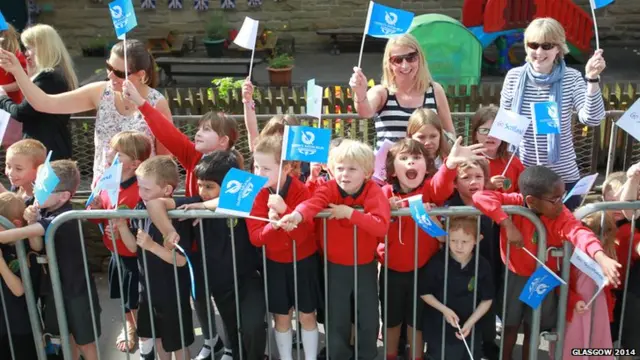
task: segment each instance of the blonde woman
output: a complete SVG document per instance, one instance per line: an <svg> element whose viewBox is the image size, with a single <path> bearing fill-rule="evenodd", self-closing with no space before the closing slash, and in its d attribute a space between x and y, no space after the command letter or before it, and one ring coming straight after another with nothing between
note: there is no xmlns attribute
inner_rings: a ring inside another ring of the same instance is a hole
<svg viewBox="0 0 640 360"><path fill-rule="evenodd" d="M126 77L133 83L139 93L168 119L172 119L168 103L160 93L153 88L157 85L157 74L155 70L155 61L142 41L129 38L126 42L127 50L127 70L124 66L124 43L120 42L113 46L109 59L105 63L109 80L91 83L75 90L65 89L56 93L58 95L51 95L34 85L20 67L14 55L4 51L0 52L0 66L13 74L25 97L36 110L53 114L71 114L97 110L94 141L95 148L92 185L102 175L107 164L105 156L108 148L108 143L113 136L122 131L141 131L153 139L152 155L159 154L168 154L165 148L156 141L138 108L122 94L122 85ZM56 32L47 25L37 25L27 30L39 34ZM57 45L45 45L64 50L64 46L60 40Z"/></svg>
<svg viewBox="0 0 640 360"><path fill-rule="evenodd" d="M429 108L436 112L442 121L442 125L452 140L456 136L445 91L442 86L433 80L428 68L424 53L415 38L408 33L388 40L383 57L383 70L382 83L373 87L367 91L367 78L360 68L355 67L349 83L352 89L355 107L360 117L365 118L375 118L375 124L377 135L376 149L387 139L394 142L406 137L407 124L410 116L416 108Z"/></svg>
<svg viewBox="0 0 640 360"><path fill-rule="evenodd" d="M13 52L2 50L3 54L9 54L12 58L12 67L4 69L12 73L19 85L24 82L43 94L60 94L77 88L78 82L74 72L71 59L62 40L54 29L47 25L37 25L24 31L20 37L26 48L26 56L31 78L26 75L22 66ZM16 102L10 98L4 90L0 87L0 109L9 112L12 118L23 124L23 132L25 137L36 139L43 143L47 149L53 151L52 160L72 158L72 144L69 126L70 115L52 112L34 107L29 98L25 98L20 102ZM20 73L22 79L18 80L16 73Z"/></svg>
<svg viewBox="0 0 640 360"><path fill-rule="evenodd" d="M605 108L599 84L599 76L606 66L602 50L597 50L585 66L585 77L577 70L565 66L564 57L569 51L566 41L565 32L561 24L553 18L540 18L531 22L525 32L524 41L527 58L526 65L510 70L506 75L501 94L501 107L531 117L530 105L537 102L556 101L558 105L560 128L560 134L552 135L534 135L533 126L529 127L519 148L519 155L525 167L536 165L536 142L541 165L545 165L561 176L568 192L580 178L572 136L572 113L577 110L579 122L589 126L597 126L605 117ZM569 199L565 204L570 210L576 209L581 199L577 196Z"/></svg>

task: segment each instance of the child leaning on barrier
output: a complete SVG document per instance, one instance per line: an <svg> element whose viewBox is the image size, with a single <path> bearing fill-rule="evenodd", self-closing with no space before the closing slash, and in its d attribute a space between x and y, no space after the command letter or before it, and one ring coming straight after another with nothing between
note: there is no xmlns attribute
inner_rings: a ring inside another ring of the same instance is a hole
<svg viewBox="0 0 640 360"><path fill-rule="evenodd" d="M603 269L604 274L612 284L619 285L619 264L605 253L599 240L592 231L580 223L564 205L562 201L565 194L564 182L555 172L544 166L530 166L520 175L519 182L520 193L505 193L493 191L483 191L473 194L473 200L475 207L494 220L501 228L500 247L502 260L508 268L506 303L501 305L506 307L506 318L502 319L504 326L505 356L510 357L516 340L520 324L525 321L525 334L523 353L528 354L531 318L532 313L531 308L519 300L519 296L537 265L536 260L524 251L523 247L536 256L538 252L536 226L523 216L513 215L512 219L502 210L502 206L507 205L526 206L539 216L546 230L547 240L546 247L562 247L564 241L569 241L576 247L581 249L596 261ZM541 330L550 329L556 322L556 305L557 301L555 293L551 292L545 298L541 305ZM559 269L556 259L549 257L547 264L551 269ZM510 250L510 258L506 259L507 245L513 245Z"/></svg>
<svg viewBox="0 0 640 360"><path fill-rule="evenodd" d="M465 340L476 359L481 359L480 344L482 340L482 326L475 326L478 322L487 312L491 306L494 295L494 288L490 264L481 254L478 260L477 274L475 270L475 247L478 241L482 240L482 235L477 239L477 217L452 216L449 222L449 251L442 249L433 257L421 271L419 277L419 293L422 299L427 305L424 310L423 327L424 337L428 345L430 359L443 358L457 360L467 359L469 355L462 340ZM443 317L446 322L445 328L444 353L441 353L443 341L441 328ZM474 289L477 289L477 300L474 304ZM475 342L470 341L475 327Z"/></svg>
<svg viewBox="0 0 640 360"><path fill-rule="evenodd" d="M19 264L15 246L0 243L0 285L6 309L0 309L0 359L12 359L9 342L11 341L16 359L37 359L36 349L29 318L22 279L25 275L20 272ZM15 194L8 192L0 194L0 216L8 220L16 227L20 227L24 225L23 215L26 206L21 199ZM39 274L39 265L32 261L29 265L29 275L32 279ZM7 330L7 322L10 327L10 338ZM8 317L5 319L5 310ZM5 229L0 225L1 230Z"/></svg>
<svg viewBox="0 0 640 360"><path fill-rule="evenodd" d="M189 357L189 347L194 340L189 294L191 289L189 275L185 255L179 252L175 252L175 265L172 251L164 247L164 239L159 230L147 219L142 220L132 219L130 223L123 220L117 221L117 229L124 243L129 251L136 252L139 266L140 294L137 318L137 328L140 339L140 351L143 358L153 358L153 348L154 344L161 360L170 359L172 353L179 359L185 354ZM171 196L178 184L179 177L177 164L168 156L154 156L142 162L135 171L139 189L140 201L134 209L146 210L145 203L154 199ZM176 230L171 236L175 238L180 237L179 245L190 255L191 243L191 225L184 223L178 223ZM155 325L156 343L146 341L154 336L152 325ZM177 285L174 273L174 266L177 267ZM181 330L184 336L184 345L181 338Z"/></svg>
<svg viewBox="0 0 640 360"><path fill-rule="evenodd" d="M226 350L223 359L239 359L239 350L240 342L237 335L239 325L236 316L234 283L237 281L242 334L243 358L250 360L263 360L266 341L266 334L264 326L265 312L264 292L261 278L258 272L258 254L255 247L251 244L245 220L241 218L227 219L201 219L204 237L204 250L209 290L213 297L225 326L228 340L234 351ZM162 234L169 239L174 237L176 223L169 220L166 211L170 209L216 209L222 181L230 169L240 167L237 156L231 151L216 150L202 158L194 170L199 190L199 196L184 198L162 198L147 202L147 209L152 220ZM194 267L194 273L196 285L196 298L199 291L205 296L204 266L202 256L198 255L190 258ZM232 230L235 247L237 280L234 277L234 261L231 243ZM194 240L201 244L200 233L196 227L194 231Z"/></svg>
<svg viewBox="0 0 640 360"><path fill-rule="evenodd" d="M116 340L116 346L121 352L131 351L136 345L136 330L135 321L139 295L138 291L139 273L136 251L130 251L123 242L112 222L105 219L90 220L99 225L103 233L103 243L112 254L108 268L109 295L111 299L123 299L126 317L126 324ZM124 131L117 134L110 140L109 149L106 155L107 168L111 166L116 154L122 167L121 181L118 192L117 204L112 204L108 192L103 190L96 197L94 202L89 206L89 210L106 209L134 209L140 200L138 184L135 172L139 165L151 156L152 146L152 141L146 134L136 131ZM125 331L128 335L125 344ZM119 281L119 273L123 275Z"/></svg>
<svg viewBox="0 0 640 360"><path fill-rule="evenodd" d="M7 150L5 166L5 173L9 179L11 184L11 190L15 192L25 203L28 206L34 203L33 185L37 175L37 170L40 165L44 163L47 155L47 149L40 141L33 139L23 139L11 145Z"/></svg>
<svg viewBox="0 0 640 360"><path fill-rule="evenodd" d="M329 358L334 359L347 359L353 354L349 345L351 336L350 307L346 305L352 294L357 294L358 325L357 323L359 356L365 359L376 358L379 315L377 296L377 264L375 253L380 239L386 235L389 227L390 211L389 202L378 185L369 179L373 173L374 155L370 147L360 142L345 139L329 153L329 168L334 178L316 190L310 199L298 205L292 213L282 217L278 225L290 231L297 225L314 217L324 209L329 208L332 214L327 222L327 233L319 235L327 237L327 248L322 249L328 261L328 283L329 301L327 312L330 317L327 331L330 335ZM357 266L358 288L354 287L354 270ZM364 207L364 212L357 211L353 207ZM354 249L354 236L357 236L357 248ZM358 231L354 235L354 225Z"/></svg>
<svg viewBox="0 0 640 360"><path fill-rule="evenodd" d="M81 355L87 360L97 359L97 349L95 343L101 334L100 317L100 306L93 276L89 273L89 289L85 275L85 260L83 256L84 238L80 237L77 221L65 221L58 226L54 234L53 239L60 277L61 288L64 298L64 304L70 335L71 348L75 359ZM71 198L76 193L80 180L80 175L76 163L70 160L59 160L49 163L59 179L59 183L45 202L38 207L32 206L27 207L24 216L28 226L0 232L0 243L13 242L26 238L40 237L44 236L49 226L56 217L72 210ZM59 335L56 311L50 279L44 279L43 290L43 312L44 332L54 335ZM95 335L92 324L92 317L98 327ZM91 312L90 298L92 298L95 312Z"/></svg>

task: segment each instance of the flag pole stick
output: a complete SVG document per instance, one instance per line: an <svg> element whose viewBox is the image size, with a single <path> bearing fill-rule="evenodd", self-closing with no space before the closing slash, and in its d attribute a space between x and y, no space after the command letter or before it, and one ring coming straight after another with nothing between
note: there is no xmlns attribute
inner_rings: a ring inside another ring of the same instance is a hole
<svg viewBox="0 0 640 360"><path fill-rule="evenodd" d="M372 11L373 3L374 2L370 1L368 10L367 15L367 17L364 28L363 33L360 50L358 62L358 68L361 68L361 64L366 36L367 30L369 26L370 22L371 13Z"/></svg>
<svg viewBox="0 0 640 360"><path fill-rule="evenodd" d="M278 178L277 182L276 195L280 194L279 193L281 181L282 172L283 164L283 156L281 156L279 168Z"/></svg>
<svg viewBox="0 0 640 360"><path fill-rule="evenodd" d="M542 266L547 269L549 273L550 273L559 281L563 284L566 285L566 282L556 274L550 268L546 266L546 264L539 259L527 249L524 246L522 249Z"/></svg>
<svg viewBox="0 0 640 360"><path fill-rule="evenodd" d="M595 38L596 44L596 50L598 50L600 49L599 42L598 27L595 12L594 5L593 1L590 1L590 5L592 16L593 21L594 25Z"/></svg>
<svg viewBox="0 0 640 360"><path fill-rule="evenodd" d="M605 283L605 284L598 289L598 290L592 297L586 305L585 308L588 309L589 307L596 298L601 292L604 288L605 286L606 288L607 283Z"/></svg>
<svg viewBox="0 0 640 360"><path fill-rule="evenodd" d="M501 175L502 176L504 177L513 159L515 155L515 152L513 152Z"/></svg>
<svg viewBox="0 0 640 360"><path fill-rule="evenodd" d="M255 41L254 44L251 55L251 59L250 64L248 76L251 81L252 78L252 70L254 57L255 51Z"/></svg>
<svg viewBox="0 0 640 360"><path fill-rule="evenodd" d="M128 80L128 74L127 55L126 37L126 33L125 33L123 38L124 64L125 81Z"/></svg>

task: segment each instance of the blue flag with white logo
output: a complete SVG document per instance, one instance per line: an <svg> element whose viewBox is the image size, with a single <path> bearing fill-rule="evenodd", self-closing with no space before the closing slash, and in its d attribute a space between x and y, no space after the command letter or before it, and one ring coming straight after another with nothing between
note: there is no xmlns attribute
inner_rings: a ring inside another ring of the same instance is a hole
<svg viewBox="0 0 640 360"><path fill-rule="evenodd" d="M554 101L548 101L546 102L541 102L531 103L531 111L534 124L534 129L537 134L560 134L560 127L557 103Z"/></svg>
<svg viewBox="0 0 640 360"><path fill-rule="evenodd" d="M118 198L121 180L122 170L122 164L119 160L119 153L115 154L112 164L103 174L98 181L85 205L85 206L89 206L96 196L103 190L107 191L108 196L111 204L114 208L117 208L118 202Z"/></svg>
<svg viewBox="0 0 640 360"><path fill-rule="evenodd" d="M127 32L128 32L137 26L137 21L134 8L131 0L116 0L108 4L116 34L118 39L123 40Z"/></svg>
<svg viewBox="0 0 640 360"><path fill-rule="evenodd" d="M39 206L42 206L53 192L60 181L54 170L51 166L50 159L52 155L52 151L49 151L48 155L44 163L38 170L35 182L34 189L34 195Z"/></svg>
<svg viewBox="0 0 640 360"><path fill-rule="evenodd" d="M561 284L561 279L556 274L552 272L545 266L539 266L535 272L531 276L520 294L519 299L534 309L538 308L548 293Z"/></svg>
<svg viewBox="0 0 640 360"><path fill-rule="evenodd" d="M594 9L598 9L609 5L613 3L616 0L591 0L591 4L593 8Z"/></svg>
<svg viewBox="0 0 640 360"><path fill-rule="evenodd" d="M250 213L256 197L260 191L265 185L268 180L266 177L255 175L245 171L240 170L236 168L231 168L223 180L221 188L218 205L216 212L227 214L234 216L247 217Z"/></svg>
<svg viewBox="0 0 640 360"><path fill-rule="evenodd" d="M0 14L0 31L8 30L9 27L7 22L2 13L1 11Z"/></svg>
<svg viewBox="0 0 640 360"><path fill-rule="evenodd" d="M291 127L286 124L284 134L282 152L282 159L285 160L311 162L326 164L328 160L331 137L331 130L327 129L302 126L295 126Z"/></svg>
<svg viewBox="0 0 640 360"><path fill-rule="evenodd" d="M414 17L413 13L375 3L370 1L365 28L366 35L367 34L374 37L383 38L388 38L406 33L410 27Z"/></svg>
<svg viewBox="0 0 640 360"><path fill-rule="evenodd" d="M419 227L429 235L433 237L445 236L447 233L435 223L430 218L425 209L422 200L422 195L411 196L409 199L408 198L411 215L413 219L419 226Z"/></svg>

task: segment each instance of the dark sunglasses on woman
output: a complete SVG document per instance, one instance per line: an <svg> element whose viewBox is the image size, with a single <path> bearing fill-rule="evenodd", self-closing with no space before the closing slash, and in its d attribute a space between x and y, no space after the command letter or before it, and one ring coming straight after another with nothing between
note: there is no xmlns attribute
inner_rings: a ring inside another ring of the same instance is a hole
<svg viewBox="0 0 640 360"><path fill-rule="evenodd" d="M397 65L401 65L405 59L408 63L412 63L415 62L418 58L418 53L419 52L415 51L406 54L393 56L390 57L390 62L393 64Z"/></svg>
<svg viewBox="0 0 640 360"><path fill-rule="evenodd" d="M555 44L546 42L541 44L536 42L529 42L528 41L527 46L533 50L537 50L540 46L543 50L547 51L552 49L557 45Z"/></svg>
<svg viewBox="0 0 640 360"><path fill-rule="evenodd" d="M115 76L121 79L125 79L125 78L132 73L128 73L126 74L124 73L126 72L115 69L114 69L107 61L106 66L107 71L113 73L114 75Z"/></svg>

